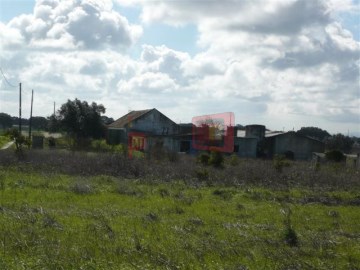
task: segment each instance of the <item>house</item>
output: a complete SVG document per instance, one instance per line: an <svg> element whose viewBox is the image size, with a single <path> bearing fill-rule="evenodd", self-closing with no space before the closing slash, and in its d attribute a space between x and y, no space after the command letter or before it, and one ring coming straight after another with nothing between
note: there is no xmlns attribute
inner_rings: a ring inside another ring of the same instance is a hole
<svg viewBox="0 0 360 270"><path fill-rule="evenodd" d="M279 133L273 133L265 134L263 145L263 150L266 157L271 158L277 155L281 154L285 155L289 158L292 158L298 160L307 160L312 158L313 152L318 152L323 153L325 149L325 144L318 140L302 135L296 134L296 132L290 131L291 132Z"/></svg>
<svg viewBox="0 0 360 270"><path fill-rule="evenodd" d="M170 151L177 151L180 147L180 143L177 137L179 130L178 125L166 116L156 109L154 109L131 111L107 126L108 130L107 142L110 144L117 144L122 143L139 150L147 151L156 146L160 146Z"/></svg>

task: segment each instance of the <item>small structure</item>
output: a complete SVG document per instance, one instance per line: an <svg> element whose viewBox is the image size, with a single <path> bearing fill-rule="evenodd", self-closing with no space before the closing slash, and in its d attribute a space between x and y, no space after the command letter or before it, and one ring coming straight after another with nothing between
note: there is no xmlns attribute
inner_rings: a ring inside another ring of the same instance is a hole
<svg viewBox="0 0 360 270"><path fill-rule="evenodd" d="M358 153L356 154L345 154L346 160L346 165L349 167L357 169L360 169L360 154Z"/></svg>
<svg viewBox="0 0 360 270"><path fill-rule="evenodd" d="M265 132L266 130L264 125L251 124L253 125L246 125L245 129L236 129L235 133L234 144L234 151L239 157L250 158L256 158L258 155L259 146L262 142L265 136Z"/></svg>

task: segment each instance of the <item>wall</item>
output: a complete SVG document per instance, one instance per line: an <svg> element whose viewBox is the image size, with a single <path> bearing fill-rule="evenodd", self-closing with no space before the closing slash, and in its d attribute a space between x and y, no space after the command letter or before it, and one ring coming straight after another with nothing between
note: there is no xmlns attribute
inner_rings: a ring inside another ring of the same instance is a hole
<svg viewBox="0 0 360 270"><path fill-rule="evenodd" d="M107 138L107 143L111 145L114 145L122 143L127 144L127 137L126 130L124 129L109 128L107 129L107 133L106 140Z"/></svg>
<svg viewBox="0 0 360 270"><path fill-rule="evenodd" d="M234 146L234 151L239 157L256 158L257 148L257 144L258 140L255 138L246 138L236 137L234 138L234 142L235 148Z"/></svg>
<svg viewBox="0 0 360 270"><path fill-rule="evenodd" d="M305 137L296 135L295 133L290 132L270 138L270 147L272 148L270 152L271 156L278 154L283 154L287 151L293 151L295 160L304 160L312 158L312 152L318 152L322 153L325 149L324 143Z"/></svg>
<svg viewBox="0 0 360 270"><path fill-rule="evenodd" d="M163 136L159 137L149 136L150 137L146 137L146 147L145 151L147 151L154 147L156 145L162 145L163 149L174 152L179 152L180 146L180 141L176 139L169 136Z"/></svg>
<svg viewBox="0 0 360 270"><path fill-rule="evenodd" d="M153 134L154 135L168 135L177 134L178 132L178 125L162 114L156 110L152 110L144 116L139 118L140 119L136 119L130 124L129 129L137 130L138 131L142 131Z"/></svg>

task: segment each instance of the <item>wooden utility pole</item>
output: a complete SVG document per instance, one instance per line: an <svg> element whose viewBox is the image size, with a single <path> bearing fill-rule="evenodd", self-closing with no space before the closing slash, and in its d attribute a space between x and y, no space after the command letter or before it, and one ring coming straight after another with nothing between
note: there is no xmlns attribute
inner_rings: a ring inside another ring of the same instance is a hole
<svg viewBox="0 0 360 270"><path fill-rule="evenodd" d="M19 83L19 132L21 136L22 126L21 112L22 108L21 108L22 106L22 98L21 100L22 94L22 85L23 84Z"/></svg>
<svg viewBox="0 0 360 270"><path fill-rule="evenodd" d="M29 123L29 139L31 140L32 124L32 119L33 103L33 92L34 92L32 89L31 104L30 116Z"/></svg>
<svg viewBox="0 0 360 270"><path fill-rule="evenodd" d="M55 107L56 103L54 101L54 104L53 113L55 117Z"/></svg>

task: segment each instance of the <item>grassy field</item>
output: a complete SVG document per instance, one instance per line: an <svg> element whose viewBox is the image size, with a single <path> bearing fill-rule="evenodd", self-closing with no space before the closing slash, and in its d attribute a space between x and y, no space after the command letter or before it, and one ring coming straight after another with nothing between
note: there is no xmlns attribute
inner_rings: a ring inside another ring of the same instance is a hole
<svg viewBox="0 0 360 270"><path fill-rule="evenodd" d="M202 181L195 176L192 180L184 179L175 174L170 179L166 177L165 166L173 166L174 171L182 163L155 162L150 165L163 171L151 178L140 169L123 173L125 167L134 167L135 162L126 163L124 168L111 165L118 173L97 174L85 170L86 164L78 165L77 170L64 171L63 155L58 155L58 164L51 167L38 167L35 160L41 159L34 154L31 162L7 163L0 159L0 228L0 269L360 269L360 184L350 187L344 183L357 178L358 172L337 173L343 186L332 179L330 184L312 185L305 181L280 183L284 178L298 170L307 170L308 164L294 163L290 169L279 174L270 175L271 163L256 163L252 161L244 161L237 165L212 172L209 167L210 175L225 177L228 169L234 172L247 168L250 175L251 166L258 166L257 171L270 169L266 177L278 177L280 184L258 181L246 182L243 178L233 182L209 180ZM77 154L66 154L67 160L77 159ZM81 159L90 162L91 156L83 155ZM188 170L199 170L198 165L192 167L188 164ZM133 161L146 165L147 161ZM317 176L320 180L323 176L320 171Z"/></svg>

